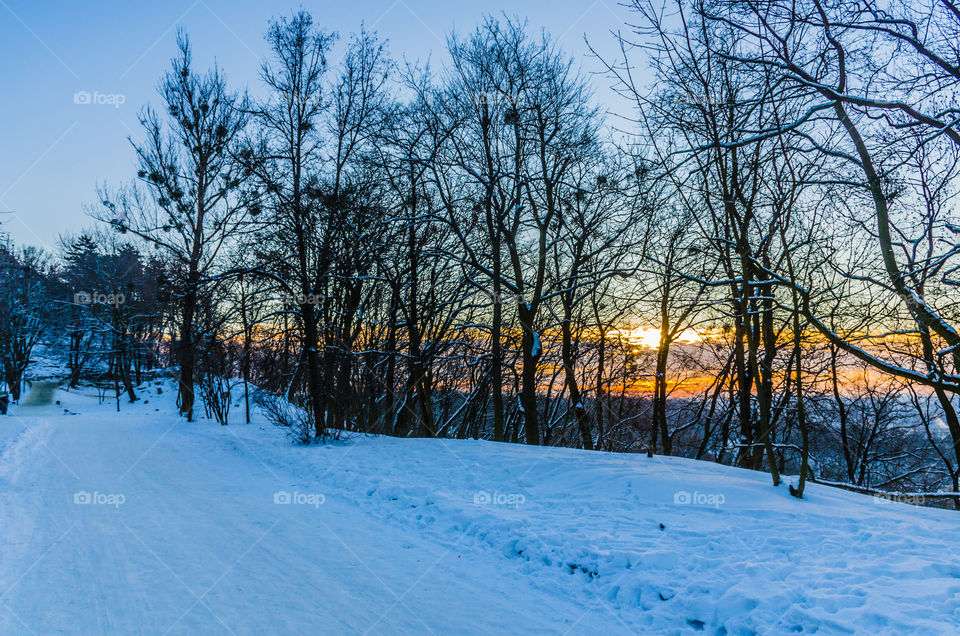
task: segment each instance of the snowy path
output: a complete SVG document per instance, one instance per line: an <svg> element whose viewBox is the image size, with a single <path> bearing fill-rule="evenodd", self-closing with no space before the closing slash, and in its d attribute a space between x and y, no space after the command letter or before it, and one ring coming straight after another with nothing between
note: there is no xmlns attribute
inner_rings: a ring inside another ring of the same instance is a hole
<svg viewBox="0 0 960 636"><path fill-rule="evenodd" d="M813 484L803 502L769 485L768 475L701 462L465 441L356 437L326 446L295 447L278 430L259 422L221 427L208 422L188 423L171 418L170 386L159 396L152 386L145 401L118 414L94 397L59 391L62 406L21 407L0 421L0 634L100 633L117 634L653 634L960 634L960 512L904 506ZM295 503L275 504L276 493L285 493Z"/></svg>
<svg viewBox="0 0 960 636"><path fill-rule="evenodd" d="M588 633L601 626L606 634L628 632L605 608L588 608L533 588L499 562L421 537L415 529L404 529L370 517L344 498L328 497L322 505L275 505L273 496L281 488L309 502L309 494L322 491L320 485L266 466L227 436L217 445L188 429L210 424L141 425L106 413L102 416L6 418L0 425L0 633L216 634L399 633L563 633L580 618L572 633ZM77 492L89 492L91 504L75 504Z"/></svg>

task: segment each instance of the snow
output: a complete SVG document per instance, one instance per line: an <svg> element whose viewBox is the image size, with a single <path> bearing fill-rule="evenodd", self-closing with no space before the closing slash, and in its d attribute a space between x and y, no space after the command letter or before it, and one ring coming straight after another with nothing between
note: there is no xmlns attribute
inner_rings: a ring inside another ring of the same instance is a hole
<svg viewBox="0 0 960 636"><path fill-rule="evenodd" d="M955 512L909 506L810 484L806 501L797 501L763 474L688 460L466 441L351 436L326 446L299 447L259 419L223 427L210 422L187 423L171 416L173 392L168 385L160 397L152 387L139 405L99 405L95 394L58 391L59 405L17 408L0 423L0 633L369 634L528 633L566 634L697 633L956 633L960 626L960 533Z"/></svg>
<svg viewBox="0 0 960 636"><path fill-rule="evenodd" d="M535 331L533 333L533 344L531 352L531 356L534 358L538 358L542 352L542 345L539 333Z"/></svg>

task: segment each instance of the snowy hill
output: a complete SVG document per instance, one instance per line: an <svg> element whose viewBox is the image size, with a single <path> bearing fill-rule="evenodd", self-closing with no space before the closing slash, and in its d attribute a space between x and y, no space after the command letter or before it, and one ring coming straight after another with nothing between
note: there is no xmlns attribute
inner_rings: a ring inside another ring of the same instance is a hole
<svg viewBox="0 0 960 636"><path fill-rule="evenodd" d="M94 392L58 392L59 405L18 408L0 424L0 633L331 633L513 633L602 634L956 633L960 628L960 519L956 512L912 507L812 484L804 502L770 486L765 474L688 460L465 441L351 437L324 447L296 447L280 431L260 422L221 427L208 422L188 423L172 417L170 386L159 396L151 386L137 406L100 404Z"/></svg>

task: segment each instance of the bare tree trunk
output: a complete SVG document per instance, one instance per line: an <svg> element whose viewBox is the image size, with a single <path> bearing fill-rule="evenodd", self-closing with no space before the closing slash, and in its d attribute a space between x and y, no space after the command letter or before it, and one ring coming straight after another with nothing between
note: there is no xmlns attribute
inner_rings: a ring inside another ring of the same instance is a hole
<svg viewBox="0 0 960 636"><path fill-rule="evenodd" d="M533 312L526 307L525 303L521 300L518 306L519 320L522 326L521 349L522 366L521 371L521 405L523 409L523 419L526 443L530 445L540 445L540 433L538 415L536 376L537 372L537 362L540 352L540 345L539 336L533 329L532 318Z"/></svg>
<svg viewBox="0 0 960 636"><path fill-rule="evenodd" d="M184 298L180 345L180 390L181 400L180 413L187 415L187 421L193 421L195 396L194 383L195 358L194 337L194 319L197 303L197 288L199 281L199 276L196 270L192 268L187 281L186 293Z"/></svg>
<svg viewBox="0 0 960 636"><path fill-rule="evenodd" d="M583 447L588 450L594 450L592 434L589 416L583 402L575 369L575 364L573 352L571 319L572 309L572 299L564 298L564 311L561 324L562 336L561 346L566 382L573 407Z"/></svg>

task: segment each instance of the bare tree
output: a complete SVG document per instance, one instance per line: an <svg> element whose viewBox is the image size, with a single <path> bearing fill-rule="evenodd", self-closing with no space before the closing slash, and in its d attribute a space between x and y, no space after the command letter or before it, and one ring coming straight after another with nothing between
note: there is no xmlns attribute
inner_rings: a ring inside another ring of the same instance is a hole
<svg viewBox="0 0 960 636"><path fill-rule="evenodd" d="M222 247L243 227L248 201L242 170L232 158L232 147L247 123L245 98L228 90L223 72L216 67L201 75L193 70L190 40L181 32L178 36L178 53L158 87L166 111L162 115L148 106L139 117L146 135L144 142L132 142L139 162L138 177L141 187L133 186L111 194L101 189L102 207L93 211L94 216L113 225L118 232L130 232L166 253L176 265L179 278L177 302L179 313L178 355L181 412L192 421L194 410L194 375L197 341L195 321L205 280L212 275Z"/></svg>

